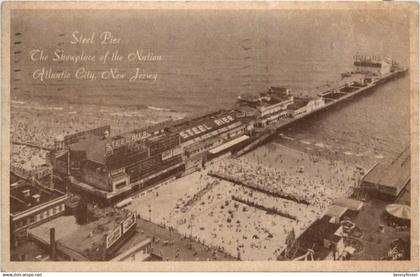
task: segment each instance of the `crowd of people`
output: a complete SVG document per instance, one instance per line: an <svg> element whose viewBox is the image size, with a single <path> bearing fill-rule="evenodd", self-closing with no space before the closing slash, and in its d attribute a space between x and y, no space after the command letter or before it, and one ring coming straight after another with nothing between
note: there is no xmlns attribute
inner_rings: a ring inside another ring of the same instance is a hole
<svg viewBox="0 0 420 277"><path fill-rule="evenodd" d="M46 159L47 151L40 149L25 146L21 145L13 145L11 148L11 158L10 163L12 167L20 169L27 172L31 171L36 168L45 164L46 164Z"/></svg>
<svg viewBox="0 0 420 277"><path fill-rule="evenodd" d="M69 107L65 108L59 107L43 107L35 105L33 107L26 105L12 105L11 114L11 141L30 142L48 148L52 147L57 136L64 136L110 124L112 134L117 134L127 132L170 119L177 119L185 115L173 112L148 109L137 110L130 107L121 112L121 108L88 106L77 109Z"/></svg>
<svg viewBox="0 0 420 277"><path fill-rule="evenodd" d="M246 159L228 159L220 162L217 167L217 172L237 178L243 182L272 194L291 196L297 199L303 199L315 207L323 209L327 208L335 198L342 196L348 191L349 187L343 181L335 180L335 177L328 179L326 178L319 181L301 176L299 172L301 169L299 167L293 172L272 167L268 167L254 163Z"/></svg>
<svg viewBox="0 0 420 277"><path fill-rule="evenodd" d="M320 217L335 199L346 195L350 192L353 184L357 183L354 167L338 161L328 160L287 148L274 151L269 147L262 147L238 159L224 159L208 164L204 170L174 181L169 185L156 188L154 192L136 202L135 206L147 208L139 208L138 212L148 216L147 207L148 203L160 209L153 209L151 218L153 222L173 227L181 234L206 245L213 249L217 249L234 257L245 260L275 259L281 251L287 236L292 229L298 234L302 233L315 219ZM251 185L245 186L240 183L213 177L209 172L219 172L233 177ZM309 204L274 195L270 191L306 199ZM159 197L153 197L158 193Z"/></svg>
<svg viewBox="0 0 420 277"><path fill-rule="evenodd" d="M11 163L15 166L30 170L39 165L47 162L45 158L47 152L41 148L52 149L57 138L106 125L111 125L111 135L127 132L136 129L141 128L154 123L159 122L173 118L177 119L177 115L174 112L150 110L149 109L137 110L128 108L122 112L120 108L104 107L100 108L96 107L87 107L77 110L73 108L52 107L23 103L14 103L11 108L10 140L12 145L11 158ZM19 145L22 143L30 146Z"/></svg>

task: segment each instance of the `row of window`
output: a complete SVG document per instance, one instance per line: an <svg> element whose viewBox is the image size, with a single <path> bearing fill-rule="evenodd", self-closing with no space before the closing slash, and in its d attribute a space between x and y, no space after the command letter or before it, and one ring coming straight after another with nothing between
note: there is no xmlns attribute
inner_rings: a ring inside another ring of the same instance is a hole
<svg viewBox="0 0 420 277"><path fill-rule="evenodd" d="M261 111L261 116L264 116L275 113L282 111L285 109L286 109L287 105L288 103L289 105L289 101L285 104L282 103L281 105L271 108L268 108L262 112Z"/></svg>
<svg viewBox="0 0 420 277"><path fill-rule="evenodd" d="M289 114L280 114L279 112L278 116L275 116L267 118L256 123L256 126L259 127L263 127L274 122L278 122L281 118L286 118L290 117Z"/></svg>
<svg viewBox="0 0 420 277"><path fill-rule="evenodd" d="M216 141L212 141L214 142L208 144L202 145L202 147L194 149L195 150L188 151L188 153L190 156L201 152L206 151L211 148L215 146L218 146L225 142L225 140L228 140L237 136L243 134L243 129L241 128L237 130L233 130L232 132L222 135L221 138Z"/></svg>
<svg viewBox="0 0 420 277"><path fill-rule="evenodd" d="M49 209L33 215L28 216L18 220L14 223L16 229L35 223L52 216L61 212L65 210L65 204L63 203L58 205L54 206Z"/></svg>

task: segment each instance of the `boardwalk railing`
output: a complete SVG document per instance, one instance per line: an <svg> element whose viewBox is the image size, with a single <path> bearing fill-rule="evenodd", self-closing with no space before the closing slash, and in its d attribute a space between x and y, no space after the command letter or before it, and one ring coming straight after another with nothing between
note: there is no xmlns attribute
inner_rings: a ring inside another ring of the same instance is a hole
<svg viewBox="0 0 420 277"><path fill-rule="evenodd" d="M19 145L27 146L30 147L39 149L48 151L52 151L54 149L46 147L29 142L22 142L16 141L12 141L12 144Z"/></svg>

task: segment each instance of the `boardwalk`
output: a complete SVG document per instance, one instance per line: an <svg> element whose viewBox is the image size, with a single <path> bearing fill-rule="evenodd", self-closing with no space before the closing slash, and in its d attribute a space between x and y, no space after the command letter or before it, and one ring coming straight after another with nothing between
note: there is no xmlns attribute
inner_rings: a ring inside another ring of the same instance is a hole
<svg viewBox="0 0 420 277"><path fill-rule="evenodd" d="M12 144L26 146L33 148L35 148L47 151L53 151L53 149L49 148L39 145L33 143L27 142L12 141Z"/></svg>

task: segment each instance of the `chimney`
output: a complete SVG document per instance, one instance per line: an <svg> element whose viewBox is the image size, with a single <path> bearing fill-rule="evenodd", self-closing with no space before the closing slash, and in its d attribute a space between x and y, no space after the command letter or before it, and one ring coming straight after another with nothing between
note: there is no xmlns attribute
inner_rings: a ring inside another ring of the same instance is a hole
<svg viewBox="0 0 420 277"><path fill-rule="evenodd" d="M53 261L57 260L56 259L56 249L55 232L55 228L50 228L50 259Z"/></svg>
<svg viewBox="0 0 420 277"><path fill-rule="evenodd" d="M24 189L26 190L22 190L22 192L24 196L25 197L29 197L30 195L30 189Z"/></svg>
<svg viewBox="0 0 420 277"><path fill-rule="evenodd" d="M36 194L32 196L36 203L39 203L40 201L40 195L38 194Z"/></svg>

